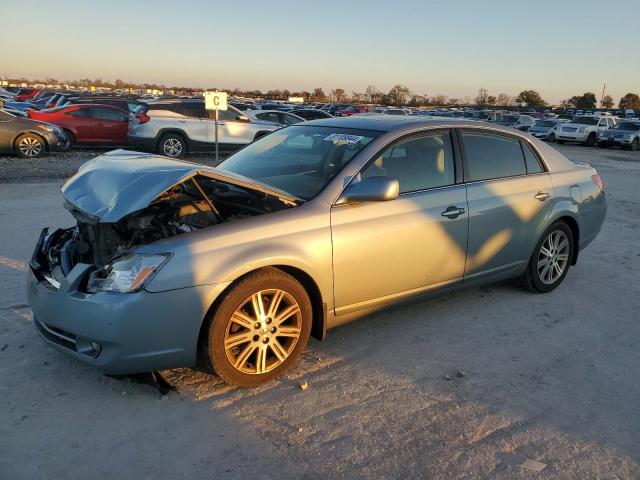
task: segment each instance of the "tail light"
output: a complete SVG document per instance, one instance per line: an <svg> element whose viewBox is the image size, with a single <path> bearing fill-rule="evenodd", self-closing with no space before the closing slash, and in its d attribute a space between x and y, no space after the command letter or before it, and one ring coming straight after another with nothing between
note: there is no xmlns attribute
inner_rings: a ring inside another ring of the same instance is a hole
<svg viewBox="0 0 640 480"><path fill-rule="evenodd" d="M150 119L151 118L147 115L143 113L138 113L140 114L136 114L135 116L138 120L140 124L143 124L149 121Z"/></svg>
<svg viewBox="0 0 640 480"><path fill-rule="evenodd" d="M597 174L591 176L592 181L594 182L601 192L604 192L604 185L599 175Z"/></svg>

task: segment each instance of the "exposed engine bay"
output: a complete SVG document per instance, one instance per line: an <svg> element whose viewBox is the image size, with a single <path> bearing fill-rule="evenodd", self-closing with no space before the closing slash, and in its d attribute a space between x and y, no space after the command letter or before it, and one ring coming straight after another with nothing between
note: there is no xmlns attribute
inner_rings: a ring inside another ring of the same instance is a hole
<svg viewBox="0 0 640 480"><path fill-rule="evenodd" d="M92 264L100 268L137 246L243 218L274 212L292 207L296 204L272 194L226 182L203 175L195 175L165 191L146 207L111 223L103 223L91 218L69 204L65 205L79 222L75 227L57 230L41 237L40 264L45 263L54 278L66 277L77 263Z"/></svg>

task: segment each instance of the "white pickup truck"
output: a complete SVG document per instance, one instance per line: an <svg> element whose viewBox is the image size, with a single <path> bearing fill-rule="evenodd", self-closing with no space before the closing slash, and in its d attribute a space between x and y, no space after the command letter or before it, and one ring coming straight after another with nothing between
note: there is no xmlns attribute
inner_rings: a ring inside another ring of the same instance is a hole
<svg viewBox="0 0 640 480"><path fill-rule="evenodd" d="M567 141L584 143L584 145L591 146L595 145L597 141L599 133L615 125L617 118L612 116L575 116L571 122L562 124L556 137L557 142L561 144Z"/></svg>

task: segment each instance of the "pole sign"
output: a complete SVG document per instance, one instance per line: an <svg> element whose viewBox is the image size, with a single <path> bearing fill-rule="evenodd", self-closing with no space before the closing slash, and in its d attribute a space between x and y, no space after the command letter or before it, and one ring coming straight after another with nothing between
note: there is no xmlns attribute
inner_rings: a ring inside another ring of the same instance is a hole
<svg viewBox="0 0 640 480"><path fill-rule="evenodd" d="M218 139L219 111L225 111L228 109L227 104L227 92L209 91L205 91L205 109L215 111L215 155L216 165L219 160L219 146Z"/></svg>
<svg viewBox="0 0 640 480"><path fill-rule="evenodd" d="M218 110L227 111L227 92L209 91L205 91L205 107L207 110L211 110L220 111Z"/></svg>

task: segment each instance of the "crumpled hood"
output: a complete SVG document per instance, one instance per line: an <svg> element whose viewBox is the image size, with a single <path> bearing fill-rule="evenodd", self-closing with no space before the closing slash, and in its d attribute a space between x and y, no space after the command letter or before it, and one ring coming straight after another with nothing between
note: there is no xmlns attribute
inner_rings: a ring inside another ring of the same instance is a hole
<svg viewBox="0 0 640 480"><path fill-rule="evenodd" d="M166 157L124 150L115 150L97 157L81 166L77 173L63 185L62 192L68 209L77 211L93 220L105 223L116 222L128 215L145 208L169 188L193 176L200 174L232 184L273 195L287 202L296 203L299 199L281 191L265 186L245 177L195 163L170 159Z"/></svg>

